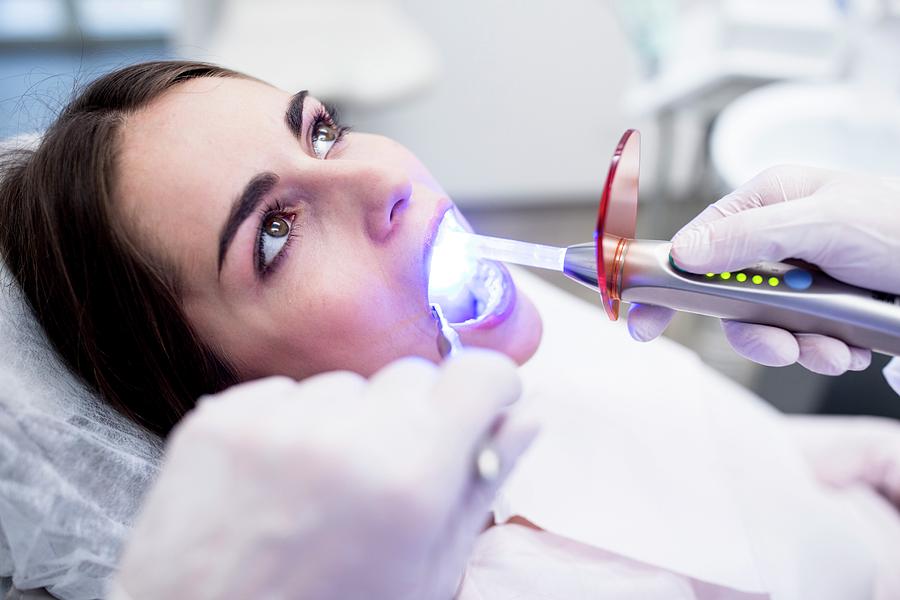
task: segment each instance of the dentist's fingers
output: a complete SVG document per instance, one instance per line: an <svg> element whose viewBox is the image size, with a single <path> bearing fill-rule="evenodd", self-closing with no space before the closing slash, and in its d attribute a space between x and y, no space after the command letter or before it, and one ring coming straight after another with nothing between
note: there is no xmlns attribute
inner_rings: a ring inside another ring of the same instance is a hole
<svg viewBox="0 0 900 600"><path fill-rule="evenodd" d="M366 397L380 402L385 401L404 403L417 403L428 397L428 393L438 379L439 371L437 366L423 358L417 357L408 357L393 362L383 368L371 377L366 392Z"/></svg>
<svg viewBox="0 0 900 600"><path fill-rule="evenodd" d="M473 525L483 524L483 515L487 514L497 492L509 476L520 458L531 445L539 433L539 423L532 417L514 411L505 415L497 430L488 441L477 445L474 454L468 458L471 484L467 489L465 499L465 512L469 514ZM497 459L497 475L490 479L483 479L477 468L479 459Z"/></svg>
<svg viewBox="0 0 900 600"><path fill-rule="evenodd" d="M872 352L868 349L852 346L848 346L851 353L851 363L848 370L855 371L862 371L866 369L870 366L872 358Z"/></svg>
<svg viewBox="0 0 900 600"><path fill-rule="evenodd" d="M433 388L434 401L442 406L447 418L455 424L457 432L472 445L488 433L496 418L503 409L519 399L521 392L521 383L515 364L507 357L497 352L479 349L467 349L462 353L447 360L442 366Z"/></svg>
<svg viewBox="0 0 900 600"><path fill-rule="evenodd" d="M839 375L848 370L864 370L871 363L871 352L865 349L852 347L837 339L815 334L795 334L776 327L725 320L723 326L727 340L738 354L755 362L768 366L785 366L798 362L810 371L826 375Z"/></svg>
<svg viewBox="0 0 900 600"><path fill-rule="evenodd" d="M534 418L514 411L506 415L489 444L489 451L494 452L498 460L499 469L496 478L489 480L481 480L477 472L472 473L474 484L469 489L464 511L463 523L471 531L480 532L494 498L513 470L520 458L531 445L539 433L539 424ZM471 460L473 470L478 457L477 453ZM476 453L483 448L479 446Z"/></svg>
<svg viewBox="0 0 900 600"><path fill-rule="evenodd" d="M505 356L495 352L476 349L467 349L462 353L447 360L443 365L433 391L435 402L444 404L448 413L450 440L435 442L467 450L450 457L454 461L443 469L445 480L464 482L461 487L452 486L460 491L459 510L448 525L451 529L446 535L456 546L469 548L483 527L494 497L521 455L533 441L538 429L536 423L512 411L502 412L519 399L521 392L521 384L515 364ZM482 458L497 461L498 474L492 479L482 479L477 463Z"/></svg>
<svg viewBox="0 0 900 600"><path fill-rule="evenodd" d="M507 413L487 446L477 445L474 455L465 455L460 458L466 462L465 467L468 478L459 500L458 509L447 523L445 533L442 537L447 548L455 548L451 555L467 558L478 536L484 529L491 516L491 506L494 501L498 491L513 470L520 457L529 447L538 433L537 422L516 412ZM476 469L477 453L486 448L497 458L499 470L495 479L485 480L480 477ZM465 570L465 561L461 561L452 571L461 576ZM461 579L457 575L456 582Z"/></svg>
<svg viewBox="0 0 900 600"><path fill-rule="evenodd" d="M300 382L295 382L292 392L281 400L291 403L301 411L305 410L304 405L310 402L323 403L337 403L354 404L363 393L367 385L366 379L357 373L349 371L334 371L314 375Z"/></svg>
<svg viewBox="0 0 900 600"><path fill-rule="evenodd" d="M347 371L337 371L314 376L300 383L286 376L274 376L239 384L215 395L204 396L199 399L196 407L177 425L170 438L176 440L184 436L209 435L230 438L241 432L253 431L251 437L266 436L274 439L276 435L288 440L296 434L296 423L308 413L310 404L327 405L352 404L354 398L360 395L366 384L365 379L358 374ZM274 413L279 414L280 419L272 419L268 416ZM253 403L247 398L255 398Z"/></svg>
<svg viewBox="0 0 900 600"><path fill-rule="evenodd" d="M669 324L676 313L671 309L654 305L632 304L629 309L627 319L627 325L629 333L635 340L643 342L652 340L660 336Z"/></svg>
<svg viewBox="0 0 900 600"><path fill-rule="evenodd" d="M773 229L784 226L785 220L774 213L788 209L797 223L784 237L791 238L803 224L793 201L804 198L816 192L827 179L828 171L792 166L782 166L766 170L707 208L673 237L672 257L681 268L698 273L728 271L748 266L762 260L780 260L792 252L775 257L780 251L775 243ZM726 336L733 347L744 357L769 366L783 366L795 362L799 355L798 343L789 332L776 328L732 322L723 322ZM658 336L672 318L662 309L638 307L633 324L629 313L629 330L635 339L646 340Z"/></svg>
<svg viewBox="0 0 900 600"><path fill-rule="evenodd" d="M444 455L443 471L447 480L459 482L452 488L461 490L465 511L483 515L503 478L533 438L536 427L518 420L508 408L521 395L521 384L515 364L505 356L495 352L477 349L468 349L444 363L432 393L435 403L443 406L444 427L437 433L444 438L433 442L443 447L454 447L456 452ZM481 452L487 448L486 454L480 458L498 461L499 473L491 479L483 479L477 467Z"/></svg>
<svg viewBox="0 0 900 600"><path fill-rule="evenodd" d="M828 179L831 174L827 170L791 165L783 165L766 169L738 188L709 206L683 228L682 231L701 225L707 224L747 210L790 201L814 194Z"/></svg>
<svg viewBox="0 0 900 600"><path fill-rule="evenodd" d="M494 483L494 489L499 488L510 473L520 457L530 446L538 434L539 430L539 423L535 418L516 411L506 414L490 441L491 448L496 451L499 459L499 468L498 475Z"/></svg>
<svg viewBox="0 0 900 600"><path fill-rule="evenodd" d="M866 368L871 360L871 353L867 350L852 348L840 340L817 334L795 334L801 351L797 362L811 371L825 375L839 375L849 370L860 370Z"/></svg>
<svg viewBox="0 0 900 600"><path fill-rule="evenodd" d="M204 412L211 409L218 411L228 410L234 407L242 408L245 402L243 398L251 390L253 394L263 397L279 398L290 393L297 385L297 381L285 376L273 376L241 383L231 387L224 391L214 395L204 395L198 399L193 412Z"/></svg>
<svg viewBox="0 0 900 600"><path fill-rule="evenodd" d="M789 166L769 169L709 207L673 238L672 257L679 267L695 273L734 271L764 261L780 261L790 258L800 259L816 265L829 275L848 284L895 293L900 291L900 280L896 277L897 235L899 225L896 189L886 184L819 169ZM862 370L870 364L871 354L868 350L851 347L839 340L823 336L795 335L778 328L727 322L724 327L729 341L741 355L769 366L782 366L797 361L814 372L833 375L849 370ZM638 339L655 331L638 331ZM866 212L853 208L864 204Z"/></svg>
<svg viewBox="0 0 900 600"><path fill-rule="evenodd" d="M719 272L739 269L764 260L778 261L789 257L805 259L815 262L811 256L819 256L824 235L810 235L810 215L817 214L816 206L796 206L797 201L816 202L809 199L824 186L832 175L828 170L788 165L765 170L740 187L708 207L674 236L672 254L675 261L680 267L693 272Z"/></svg>
<svg viewBox="0 0 900 600"><path fill-rule="evenodd" d="M747 267L761 261L780 261L786 258L803 259L815 264L820 262L821 255L833 247L836 231L842 225L822 215L820 203L810 197L791 202L751 209L707 223L686 228L673 237L672 256L679 267L695 273L731 271Z"/></svg>
<svg viewBox="0 0 900 600"><path fill-rule="evenodd" d="M894 357L883 370L883 374L887 382L898 395L900 395L900 357Z"/></svg>
<svg viewBox="0 0 900 600"><path fill-rule="evenodd" d="M775 327L728 320L723 320L722 324L725 335L729 343L738 354L752 361L768 366L787 366L797 361L800 351L797 339L788 331Z"/></svg>

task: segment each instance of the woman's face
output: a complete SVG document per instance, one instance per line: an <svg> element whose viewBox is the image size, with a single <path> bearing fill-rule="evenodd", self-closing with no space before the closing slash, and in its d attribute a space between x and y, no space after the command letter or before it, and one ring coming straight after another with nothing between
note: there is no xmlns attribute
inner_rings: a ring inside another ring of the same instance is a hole
<svg viewBox="0 0 900 600"><path fill-rule="evenodd" d="M201 337L224 354L245 378L284 373L299 378L327 370L347 369L368 375L397 357L417 355L437 360L436 329L427 300L429 249L439 221L453 205L425 167L403 146L382 136L342 132L316 99L302 93L294 96L261 83L237 78L203 78L181 83L146 108L128 118L122 130L115 195L117 217L142 250L152 253L176 269L186 315ZM541 323L533 304L520 292L491 316L457 328L464 344L497 349L522 363L534 352L540 339Z"/></svg>

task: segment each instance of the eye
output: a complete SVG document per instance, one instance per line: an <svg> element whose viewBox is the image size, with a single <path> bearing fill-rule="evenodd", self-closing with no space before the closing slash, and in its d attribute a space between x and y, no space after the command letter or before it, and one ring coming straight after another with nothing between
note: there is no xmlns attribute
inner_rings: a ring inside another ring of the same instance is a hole
<svg viewBox="0 0 900 600"><path fill-rule="evenodd" d="M260 231L258 245L258 260L260 271L263 272L269 268L282 251L290 238L294 217L280 213L272 213L264 218Z"/></svg>
<svg viewBox="0 0 900 600"><path fill-rule="evenodd" d="M341 124L334 107L321 103L316 109L308 135L311 148L316 158L325 159L334 146L341 144L346 133L351 129Z"/></svg>
<svg viewBox="0 0 900 600"><path fill-rule="evenodd" d="M312 147L317 158L324 159L332 147L340 138L341 132L339 128L330 124L324 120L320 120L315 123L311 133Z"/></svg>

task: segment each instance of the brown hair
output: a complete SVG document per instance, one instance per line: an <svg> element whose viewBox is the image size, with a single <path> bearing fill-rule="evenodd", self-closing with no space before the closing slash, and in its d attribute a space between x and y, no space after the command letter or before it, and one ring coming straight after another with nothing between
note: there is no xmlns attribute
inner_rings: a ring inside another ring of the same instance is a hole
<svg viewBox="0 0 900 600"><path fill-rule="evenodd" d="M46 131L37 149L9 154L0 186L0 251L50 340L70 368L117 410L156 433L166 435L202 394L215 392L238 381L234 370L222 357L200 340L183 313L175 270L137 248L115 222L113 201L118 133L125 119L182 81L203 77L245 77L239 73L205 63L159 60L126 67L99 78L78 94Z"/></svg>

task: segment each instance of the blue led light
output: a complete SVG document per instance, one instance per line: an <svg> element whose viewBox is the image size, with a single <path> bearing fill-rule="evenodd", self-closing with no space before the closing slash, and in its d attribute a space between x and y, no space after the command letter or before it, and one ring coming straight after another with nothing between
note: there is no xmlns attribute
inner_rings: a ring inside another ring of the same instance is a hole
<svg viewBox="0 0 900 600"><path fill-rule="evenodd" d="M474 254L466 241L467 237L453 234L466 231L454 208L444 215L433 243L429 268L428 302L439 305L450 324L469 322L484 317L499 306L506 283L504 273L493 261L483 260Z"/></svg>
<svg viewBox="0 0 900 600"><path fill-rule="evenodd" d="M471 282L476 278L479 266L478 261L467 249L463 238L447 234L466 231L457 218L455 213L452 209L444 216L433 244L429 269L428 302L440 305L447 319L453 322L463 322L475 317L478 310L477 303L470 287Z"/></svg>
<svg viewBox="0 0 900 600"><path fill-rule="evenodd" d="M812 274L808 271L799 268L788 271L784 276L785 283L791 288L797 290L804 290L809 288L813 282Z"/></svg>
<svg viewBox="0 0 900 600"><path fill-rule="evenodd" d="M468 253L463 239L445 234L452 231L465 231L451 210L446 215L442 221L438 234L433 244L429 274L429 297L453 296L471 280L477 269L477 260Z"/></svg>

